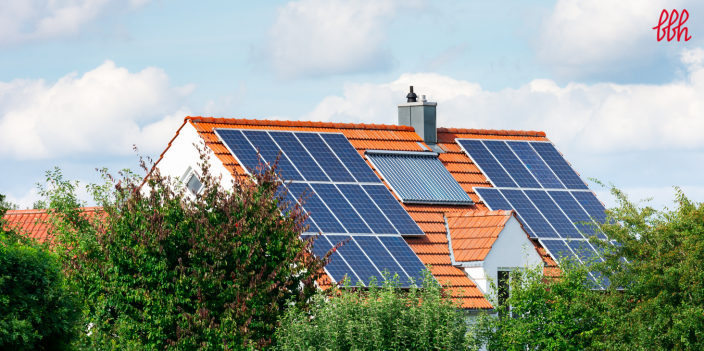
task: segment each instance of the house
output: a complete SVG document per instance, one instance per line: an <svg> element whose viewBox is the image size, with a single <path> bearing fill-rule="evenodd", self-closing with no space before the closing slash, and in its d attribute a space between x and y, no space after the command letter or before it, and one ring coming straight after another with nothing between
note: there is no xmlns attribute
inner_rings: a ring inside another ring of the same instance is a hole
<svg viewBox="0 0 704 351"><path fill-rule="evenodd" d="M543 132L527 131L445 128L436 126L437 104L419 98L411 89L406 102L398 105L398 125L390 125L187 117L156 163L162 174L177 177L193 191L200 191L197 145L203 142L213 154L211 172L222 177L223 186L228 186L235 177L245 176L262 161L271 162L280 154L279 168L284 178L290 180L288 201L296 201L306 189L310 196L302 206L310 213L308 234L323 233L315 242L315 253L323 254L343 240L350 239L336 251L326 269L326 277L319 282L323 287L346 280L368 286L372 275L380 280L383 271L399 274L407 287L411 279L419 277L419 267L430 264L433 277L443 285L451 285L453 294L462 296L463 306L469 310L491 309L493 305L483 296L488 289L487 279L506 280L510 270L542 262L546 267L554 267L562 260L569 258L580 260L599 256L586 239L591 235L603 236L585 222L604 220L604 207L550 141Z"/></svg>

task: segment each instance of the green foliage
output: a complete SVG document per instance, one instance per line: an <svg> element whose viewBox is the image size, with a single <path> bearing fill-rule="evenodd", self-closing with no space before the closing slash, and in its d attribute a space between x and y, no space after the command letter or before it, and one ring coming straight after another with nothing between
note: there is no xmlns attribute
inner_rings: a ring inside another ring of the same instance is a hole
<svg viewBox="0 0 704 351"><path fill-rule="evenodd" d="M676 210L657 211L650 207L642 207L630 201L624 193L612 187L611 191L618 201L618 207L608 210L609 220L599 228L612 240L619 242L616 246L592 237L591 242L602 250L605 261L591 264L588 268L583 265L563 264L559 278L541 277L542 267L513 272L508 304L515 319L486 314L480 317L474 327L478 342L484 342L489 350L704 350L704 270L700 267L704 259L704 209L702 204L691 202L677 187ZM589 270L599 272L611 282L607 290L593 290L586 278ZM499 309L507 317L506 305Z"/></svg>
<svg viewBox="0 0 704 351"><path fill-rule="evenodd" d="M388 279L381 288L372 288L367 290L360 288L333 288L317 294L313 299L309 310L294 306L287 311L281 321L281 327L277 331L278 351L326 350L466 350L468 325L464 313L459 310L459 301L444 295L440 287L427 271L422 288L411 288L408 292L400 289L396 280Z"/></svg>
<svg viewBox="0 0 704 351"><path fill-rule="evenodd" d="M76 334L76 324L80 314L80 307L75 296L67 287L57 259L43 248L12 228L8 228L0 213L0 350L60 350L67 349Z"/></svg>
<svg viewBox="0 0 704 351"><path fill-rule="evenodd" d="M483 344L489 350L584 350L589 348L593 335L602 332L601 325L604 309L603 300L600 294L590 290L585 266L568 263L559 278L546 278L543 274L543 266L527 267L523 269L512 271L510 275L509 294L504 305L499 306L497 296L491 296L492 304L497 307L495 314L482 313L472 327L477 344ZM495 282L491 282L491 291L498 291Z"/></svg>
<svg viewBox="0 0 704 351"><path fill-rule="evenodd" d="M604 269L612 282L612 290L619 286L624 291L606 295L608 306L604 335L597 341L600 346L615 350L635 349L652 350L704 350L704 270L701 265L704 260L704 204L690 201L680 189L676 188L676 211L657 211L649 207L641 207L629 201L626 195L617 189L611 188L612 193L617 199L620 205L610 211L617 223L601 226L604 233L612 239L617 241L622 245L610 247Z"/></svg>
<svg viewBox="0 0 704 351"><path fill-rule="evenodd" d="M18 210L19 206L10 202L6 200L6 196L1 194L0 195L0 216L4 214L7 210Z"/></svg>
<svg viewBox="0 0 704 351"><path fill-rule="evenodd" d="M42 190L52 211L57 239L56 249L64 260L64 266L76 288L89 304L85 318L85 328L90 330L77 346L87 349L140 349L217 350L265 347L271 343L278 318L289 304L304 306L315 291L315 283L324 262L310 254L312 242L299 240L306 216L299 206L289 207L278 192L281 181L275 169L256 172L254 178L235 182L227 192L209 172L208 155L201 154L203 190L198 194L192 194L177 183L165 178L155 168L142 188L142 179L125 170L118 181L106 173L107 184L88 187L102 210L92 215L80 209L81 203L74 194L78 184L65 181L58 170L48 174L51 190Z"/></svg>

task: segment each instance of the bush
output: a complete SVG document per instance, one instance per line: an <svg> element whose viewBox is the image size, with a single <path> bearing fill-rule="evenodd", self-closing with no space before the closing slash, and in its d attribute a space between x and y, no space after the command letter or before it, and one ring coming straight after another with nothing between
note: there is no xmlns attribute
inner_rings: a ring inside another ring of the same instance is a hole
<svg viewBox="0 0 704 351"><path fill-rule="evenodd" d="M9 350L58 350L67 349L76 334L76 322L80 315L80 308L75 297L67 288L57 258L40 246L11 228L7 228L7 223L1 218L5 211L0 209L0 349Z"/></svg>
<svg viewBox="0 0 704 351"><path fill-rule="evenodd" d="M276 349L282 351L329 350L467 350L467 325L465 313L460 310L460 301L445 295L427 270L422 288L412 288L406 291L398 287L397 280L388 280L379 288L333 288L325 292L320 292L314 296L309 309L293 306L286 312L281 321L281 325L276 334L278 345Z"/></svg>
<svg viewBox="0 0 704 351"><path fill-rule="evenodd" d="M119 181L106 174L107 185L88 187L103 210L91 217L81 210L75 195L76 183L64 181L59 171L49 174L53 189L43 192L54 216L57 235L57 248L76 287L90 304L84 325L91 330L78 346L89 349L192 349L219 350L264 347L271 343L278 318L289 304L304 306L315 291L315 283L324 262L311 255L311 241L299 240L306 216L298 206L288 207L280 191L281 181L275 169L257 172L253 178L238 180L226 191L210 173L206 155L202 154L202 192L191 194L182 186L160 175L158 169L153 170L142 189L143 179L125 171Z"/></svg>

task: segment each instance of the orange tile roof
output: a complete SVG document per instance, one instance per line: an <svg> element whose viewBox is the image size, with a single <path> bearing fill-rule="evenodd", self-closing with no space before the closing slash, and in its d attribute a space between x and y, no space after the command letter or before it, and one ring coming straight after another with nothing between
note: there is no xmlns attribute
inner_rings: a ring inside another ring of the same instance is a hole
<svg viewBox="0 0 704 351"><path fill-rule="evenodd" d="M49 213L45 210L8 210L4 216L7 226L11 228L16 229L41 243L51 240L50 233ZM89 214L94 213L100 207L86 207L82 209Z"/></svg>
<svg viewBox="0 0 704 351"><path fill-rule="evenodd" d="M489 251L510 218L515 215L515 211L472 211L464 213L448 214L447 221L450 233L451 244L456 262L480 261L484 260Z"/></svg>
<svg viewBox="0 0 704 351"><path fill-rule="evenodd" d="M452 128L437 128L438 144L446 153L440 154L439 159L476 204L469 206L429 205L415 204L402 204L427 235L419 238L407 237L406 241L424 263L432 265L432 273L442 284L451 285L455 294L459 294L458 290L463 290L462 298L465 308L492 308L491 304L486 300L481 292L462 270L451 265L443 215L464 211L486 211L487 209L471 188L476 186L492 187L479 169L455 142L455 138L486 138L528 140L547 140L544 132L464 129ZM230 119L195 116L197 117L186 117L179 131L188 123L195 128L212 152L235 177L244 174L243 169L215 135L214 128L221 128L335 132L343 133L361 155L367 150L390 150L419 151L423 150L419 143L428 147L412 127L392 125L266 120ZM327 286L330 280L321 280L322 285ZM169 145L159 159L160 160L171 145L170 141Z"/></svg>

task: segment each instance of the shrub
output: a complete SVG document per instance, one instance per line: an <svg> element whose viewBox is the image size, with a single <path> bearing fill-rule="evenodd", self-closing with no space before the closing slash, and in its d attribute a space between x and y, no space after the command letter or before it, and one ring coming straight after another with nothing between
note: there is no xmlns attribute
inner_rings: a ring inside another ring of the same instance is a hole
<svg viewBox="0 0 704 351"><path fill-rule="evenodd" d="M106 174L107 185L88 187L102 210L92 218L81 210L75 195L77 184L64 181L59 171L48 174L54 188L43 192L54 216L59 251L72 280L90 304L85 323L90 332L84 336L80 347L108 349L198 349L217 350L265 347L271 343L278 317L289 304L304 306L315 291L315 283L324 262L311 255L311 241L299 240L306 216L299 207L285 204L280 188L282 183L274 167L270 170L259 170L252 178L237 179L227 191L209 172L208 156L202 152L202 191L195 195L179 184L161 176L155 168L142 188L142 179L127 171L117 180Z"/></svg>
<svg viewBox="0 0 704 351"><path fill-rule="evenodd" d="M67 289L58 259L44 248L12 228L8 228L2 217L5 211L0 208L0 349L9 350L60 350L68 348L76 333L76 322L80 315L80 307L75 296Z"/></svg>
<svg viewBox="0 0 704 351"><path fill-rule="evenodd" d="M467 325L465 313L460 310L460 302L444 294L441 288L427 271L422 288L414 287L407 291L400 288L396 280L388 280L380 287L372 287L368 289L347 287L339 289L335 287L325 292L320 292L314 296L309 309L293 306L287 311L281 320L281 327L277 331L277 351L328 350L467 350Z"/></svg>

